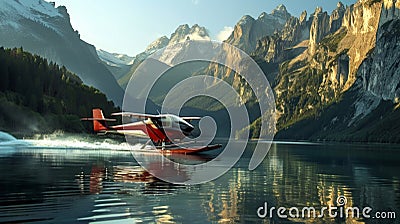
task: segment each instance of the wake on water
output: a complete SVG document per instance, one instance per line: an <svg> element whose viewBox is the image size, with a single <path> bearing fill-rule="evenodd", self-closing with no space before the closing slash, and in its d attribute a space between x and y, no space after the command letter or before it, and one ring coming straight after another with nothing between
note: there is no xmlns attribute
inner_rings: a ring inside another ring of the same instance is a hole
<svg viewBox="0 0 400 224"><path fill-rule="evenodd" d="M27 148L66 149L78 149L101 150L108 150L125 151L135 149L139 149L144 145L139 143L135 145L130 145L125 142L119 142L112 139L106 138L98 138L90 136L83 136L75 134L71 134L57 133L34 138L32 139L17 139L13 136L8 133L0 131L0 150L12 147L14 148L21 147Z"/></svg>

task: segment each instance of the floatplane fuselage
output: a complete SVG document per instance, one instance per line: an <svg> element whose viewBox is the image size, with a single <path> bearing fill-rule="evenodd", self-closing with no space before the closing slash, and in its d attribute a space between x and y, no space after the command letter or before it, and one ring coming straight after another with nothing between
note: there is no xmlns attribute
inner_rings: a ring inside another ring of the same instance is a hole
<svg viewBox="0 0 400 224"><path fill-rule="evenodd" d="M220 144L212 145L191 147L185 146L183 147L176 144L176 142L181 140L190 135L194 129L193 125L189 123L192 120L200 120L202 117L181 117L171 114L161 114L157 115L126 112L121 112L110 114L113 116L120 116L132 119L137 119L137 121L131 122L127 122L124 124L110 126L107 122L114 122L116 119L105 118L101 109L92 109L92 118L83 118L80 120L93 121L93 129L96 133L109 134L109 133L142 138L149 138L157 149L161 149L161 151L169 153L176 153L191 154L214 149L222 147Z"/></svg>

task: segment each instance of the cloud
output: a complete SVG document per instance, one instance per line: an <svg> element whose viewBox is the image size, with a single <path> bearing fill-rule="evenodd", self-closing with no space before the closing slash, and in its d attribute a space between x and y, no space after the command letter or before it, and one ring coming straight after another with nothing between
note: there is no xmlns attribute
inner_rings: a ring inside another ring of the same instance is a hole
<svg viewBox="0 0 400 224"><path fill-rule="evenodd" d="M218 41L223 41L225 40L230 36L234 29L232 28L234 27L225 26L217 35L216 37Z"/></svg>

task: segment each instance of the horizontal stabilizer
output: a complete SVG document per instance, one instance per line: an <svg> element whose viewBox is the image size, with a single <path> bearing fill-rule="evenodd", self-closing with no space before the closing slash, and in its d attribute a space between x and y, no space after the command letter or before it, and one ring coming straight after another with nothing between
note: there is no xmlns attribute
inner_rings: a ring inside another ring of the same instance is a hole
<svg viewBox="0 0 400 224"><path fill-rule="evenodd" d="M92 110L92 118L83 118L80 120L85 121L93 121L93 130L96 132L102 132L110 130L107 124L107 121L117 121L114 119L105 118L101 109L99 109L97 108Z"/></svg>

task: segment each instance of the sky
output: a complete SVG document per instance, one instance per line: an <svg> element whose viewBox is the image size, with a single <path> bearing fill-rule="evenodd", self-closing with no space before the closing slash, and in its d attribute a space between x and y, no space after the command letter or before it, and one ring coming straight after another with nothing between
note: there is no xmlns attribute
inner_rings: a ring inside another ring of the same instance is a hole
<svg viewBox="0 0 400 224"><path fill-rule="evenodd" d="M87 42L96 46L96 48L105 50L112 53L121 53L133 56L145 50L146 46L156 39L164 35L168 37L173 33L178 26L182 24L198 24L207 28L212 39L217 40L223 40L226 36L230 34L233 28L243 15L249 15L256 18L263 12L269 13L280 4L284 4L289 12L293 15L298 17L305 9L309 15L313 12L317 6L321 6L330 14L336 7L337 2L330 0L306 0L302 1L294 0L181 0L150 0L146 1L140 0L120 0L116 1L108 0L98 0L94 1L84 0L48 0L56 2L56 6L63 5L67 8L73 28L79 32L82 39ZM357 0L341 0L344 5L354 4Z"/></svg>

